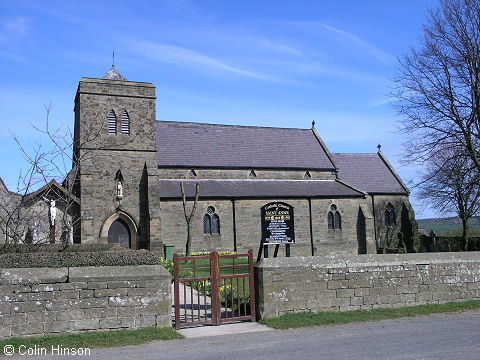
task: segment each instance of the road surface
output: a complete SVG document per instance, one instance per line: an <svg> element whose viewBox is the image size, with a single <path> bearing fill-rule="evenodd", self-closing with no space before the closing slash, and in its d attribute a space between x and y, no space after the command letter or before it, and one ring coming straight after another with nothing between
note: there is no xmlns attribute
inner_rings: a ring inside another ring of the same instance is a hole
<svg viewBox="0 0 480 360"><path fill-rule="evenodd" d="M228 360L243 359L283 359L287 360L320 359L358 360L367 359L395 360L412 359L447 359L480 360L480 310L456 313L435 315L374 322L315 327L287 330L280 330L167 341L158 341L143 345L103 349L92 349L90 356L75 357L99 360L145 359L180 359L199 360L224 359ZM13 358L24 359L29 356L14 356ZM51 359L50 356L40 358Z"/></svg>

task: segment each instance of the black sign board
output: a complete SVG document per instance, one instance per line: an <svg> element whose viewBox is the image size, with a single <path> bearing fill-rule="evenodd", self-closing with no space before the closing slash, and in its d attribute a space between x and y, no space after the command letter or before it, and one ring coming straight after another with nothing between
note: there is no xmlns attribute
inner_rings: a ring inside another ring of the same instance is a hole
<svg viewBox="0 0 480 360"><path fill-rule="evenodd" d="M279 202L272 202L265 205L261 208L262 240L263 245L291 244L295 244L294 235L294 208L287 203Z"/></svg>

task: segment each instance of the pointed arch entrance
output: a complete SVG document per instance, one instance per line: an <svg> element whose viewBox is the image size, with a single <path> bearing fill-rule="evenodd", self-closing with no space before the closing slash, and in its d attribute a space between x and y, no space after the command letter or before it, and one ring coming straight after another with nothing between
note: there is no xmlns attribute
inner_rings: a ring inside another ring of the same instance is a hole
<svg viewBox="0 0 480 360"><path fill-rule="evenodd" d="M130 248L130 243L131 239L130 232L127 225L120 219L116 219L111 225L108 231L108 243L117 243L125 247Z"/></svg>
<svg viewBox="0 0 480 360"><path fill-rule="evenodd" d="M117 243L128 248L137 249L137 232L138 234L137 226L132 217L124 212L120 211L111 215L104 223L101 229L100 236L103 243Z"/></svg>

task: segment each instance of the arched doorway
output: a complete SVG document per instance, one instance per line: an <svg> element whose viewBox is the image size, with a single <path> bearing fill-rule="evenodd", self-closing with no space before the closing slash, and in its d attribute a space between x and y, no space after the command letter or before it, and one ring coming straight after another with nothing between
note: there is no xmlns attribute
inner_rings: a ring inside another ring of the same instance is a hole
<svg viewBox="0 0 480 360"><path fill-rule="evenodd" d="M118 211L108 217L103 224L99 235L101 243L118 243L126 247L137 249L137 240L138 228L132 217L123 211Z"/></svg>
<svg viewBox="0 0 480 360"><path fill-rule="evenodd" d="M130 241L131 239L130 232L127 225L124 221L119 218L112 223L108 231L108 243L117 243L127 248L130 248Z"/></svg>

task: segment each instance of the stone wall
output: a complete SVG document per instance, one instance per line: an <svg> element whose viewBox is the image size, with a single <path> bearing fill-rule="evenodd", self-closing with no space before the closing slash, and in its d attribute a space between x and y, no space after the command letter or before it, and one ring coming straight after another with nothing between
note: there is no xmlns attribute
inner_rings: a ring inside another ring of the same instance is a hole
<svg viewBox="0 0 480 360"><path fill-rule="evenodd" d="M261 169L208 169L195 167L193 168L186 168L182 167L174 168L159 168L159 176L163 179L249 179L271 179L278 180L282 179L299 180L333 180L336 178L335 174L330 171L318 170L308 170L308 175L306 170ZM193 169L195 171L196 177L192 173Z"/></svg>
<svg viewBox="0 0 480 360"><path fill-rule="evenodd" d="M69 333L102 330L133 329L155 326L171 326L171 275L161 266L142 265L138 266L110 267L36 268L0 269L0 339L9 337Z"/></svg>
<svg viewBox="0 0 480 360"><path fill-rule="evenodd" d="M365 244L365 251L369 253L376 253L376 249L373 217L371 209L371 198L311 199L311 212L308 199L265 199L199 200L191 225L193 251L204 250L232 250L236 247L238 251L245 251L251 248L256 255L261 239L261 223L260 208L271 201L283 201L294 207L295 223L295 244L291 246L291 256L307 256L312 255L312 249L315 255L350 254L358 254L360 250L359 243L363 240ZM186 224L181 200L160 200L160 210L162 214L162 225L161 237L165 244L173 244L176 252L184 252L187 235ZM203 230L203 218L209 206L213 206L220 219L220 235L204 235ZM328 229L327 213L333 203L341 214L342 224L341 230L334 230ZM188 213L193 205L193 201L188 201L187 209ZM285 252L282 248L278 256L285 256ZM235 208L235 231L233 212ZM312 224L312 232L310 232L310 217ZM363 222L361 227L358 222Z"/></svg>
<svg viewBox="0 0 480 360"><path fill-rule="evenodd" d="M102 79L82 78L79 84L75 100L75 134L74 153L78 154L81 167L77 197L81 198L81 226L79 230L82 243L107 243L110 224L119 219L126 224L130 233L130 247L134 249L145 248L156 251L161 251L159 201L156 131L155 88L153 84L148 83ZM108 130L108 116L111 110L115 112L117 120L116 126L117 134L111 134ZM121 119L123 111L127 111L130 121L130 130L128 134L122 134ZM122 173L123 183L123 199L117 197L117 171Z"/></svg>
<svg viewBox="0 0 480 360"><path fill-rule="evenodd" d="M372 200L375 218L375 227L377 242L377 247L380 252L386 252L390 249L394 248L398 241L398 233L403 232L405 245L408 252L413 252L413 237L415 230L415 221L414 212L409 202L408 196L404 195L372 195ZM385 222L385 211L386 207L389 203L395 208L395 228L389 230ZM387 235L387 231L391 231L390 237Z"/></svg>
<svg viewBox="0 0 480 360"><path fill-rule="evenodd" d="M315 257L264 259L256 266L256 298L257 313L262 318L274 317L293 312L368 310L378 308L388 308L480 299L480 252L475 252L461 253L412 254Z"/></svg>

